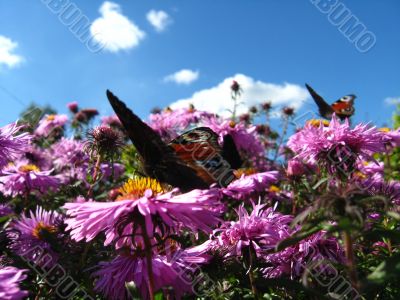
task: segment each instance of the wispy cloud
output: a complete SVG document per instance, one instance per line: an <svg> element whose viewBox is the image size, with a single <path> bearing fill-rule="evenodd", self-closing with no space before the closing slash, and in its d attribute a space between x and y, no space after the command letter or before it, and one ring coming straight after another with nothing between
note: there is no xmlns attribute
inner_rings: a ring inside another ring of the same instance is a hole
<svg viewBox="0 0 400 300"><path fill-rule="evenodd" d="M278 84L265 82L257 80L242 74L237 74L233 76L226 78L216 86L195 92L190 98L182 99L176 101L169 106L173 108L188 107L189 104L193 104L197 109L213 112L225 116L231 115L229 111L233 106L230 87L234 79L241 85L243 92L240 100L241 104L237 109L238 115L247 112L248 107L262 103L270 100L274 106L290 106L297 109L301 107L305 101L309 96L308 92L300 85L288 83Z"/></svg>
<svg viewBox="0 0 400 300"><path fill-rule="evenodd" d="M12 68L17 66L24 60L23 57L14 53L15 49L18 47L18 43L11 40L10 38L0 35L0 66L3 65L8 66L6 67Z"/></svg>
<svg viewBox="0 0 400 300"><path fill-rule="evenodd" d="M122 14L122 11L119 5L113 2L105 1L101 6L99 10L101 17L97 18L92 24L90 30L92 36L94 40L104 45L104 49L113 52L117 52L121 50L127 50L139 45L140 41L145 37L145 32L140 29L135 23Z"/></svg>
<svg viewBox="0 0 400 300"><path fill-rule="evenodd" d="M176 72L165 77L163 81L170 82L174 82L178 84L183 84L187 85L193 82L199 78L199 71L195 71L188 69L183 69L181 70Z"/></svg>
<svg viewBox="0 0 400 300"><path fill-rule="evenodd" d="M400 97L388 97L384 99L384 103L387 105L396 105L400 104Z"/></svg>
<svg viewBox="0 0 400 300"><path fill-rule="evenodd" d="M149 23L154 27L156 31L161 32L165 30L168 25L172 23L172 20L168 14L164 11L160 10L158 11L154 10L150 10L147 14L146 16Z"/></svg>

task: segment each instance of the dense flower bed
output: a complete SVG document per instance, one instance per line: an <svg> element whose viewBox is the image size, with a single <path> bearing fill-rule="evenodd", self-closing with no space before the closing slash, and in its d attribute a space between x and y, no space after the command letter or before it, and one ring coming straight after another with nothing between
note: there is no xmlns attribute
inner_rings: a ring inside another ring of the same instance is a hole
<svg viewBox="0 0 400 300"><path fill-rule="evenodd" d="M400 246L399 222L400 184L397 180L400 164L396 160L400 137L398 130L379 129L368 124L350 125L348 120L341 122L335 116L329 121L309 120L289 136L285 136L294 117L293 109L282 109L283 132L275 132L268 123L271 104L250 108L249 113L239 117L223 118L194 108L157 110L150 116L148 124L167 142L189 129L201 126L209 127L219 135L221 144L226 133L231 135L243 160L242 168L234 171L236 179L224 188L214 184L203 190L181 191L144 175L138 155L126 137L122 125L116 116L103 117L99 126L93 126L97 110L79 108L77 103L70 103L70 115L44 115L38 124L24 120L0 128L0 237L1 241L0 272L0 299L34 299L128 299L137 297L147 299L239 299L249 297L268 299L362 299L394 299L399 295Z"/></svg>

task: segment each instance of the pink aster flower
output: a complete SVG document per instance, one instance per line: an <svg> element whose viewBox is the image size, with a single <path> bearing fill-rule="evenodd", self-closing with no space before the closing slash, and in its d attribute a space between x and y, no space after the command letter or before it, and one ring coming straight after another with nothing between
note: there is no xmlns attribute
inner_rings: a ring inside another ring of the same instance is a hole
<svg viewBox="0 0 400 300"><path fill-rule="evenodd" d="M132 255L120 255L109 262L100 262L100 269L92 275L98 278L95 284L95 291L101 292L109 299L117 299L121 300L130 299L124 284L133 281L144 299L149 299L148 286L148 276L146 259ZM180 267L176 261L170 263L165 256L155 255L152 259L152 267L154 278L154 288L156 291L163 287L171 286L174 290L174 299L180 299L184 293L191 291L191 286L184 282L179 275L179 271Z"/></svg>
<svg viewBox="0 0 400 300"><path fill-rule="evenodd" d="M37 206L36 212L30 211L29 215L24 215L19 219L12 222L8 235L11 241L11 245L10 246L12 250L26 260L41 266L51 267L55 264L58 258L58 255L56 251L56 241L60 234L60 227L62 223L62 217L53 211L48 212Z"/></svg>
<svg viewBox="0 0 400 300"><path fill-rule="evenodd" d="M307 168L304 163L300 160L295 158L288 161L288 165L287 168L286 173L289 178L296 178L300 177L306 173L307 172Z"/></svg>
<svg viewBox="0 0 400 300"><path fill-rule="evenodd" d="M302 130L291 136L288 142L288 146L296 153L298 158L311 162L317 162L326 167L331 174L340 171L345 174L352 173L355 169L355 164L358 159L374 160L371 155L385 151L385 138L382 132L378 131L375 127L370 127L365 124L358 124L355 128L351 128L348 119L342 124L334 115L328 127L321 125L317 127L311 124L307 124Z"/></svg>
<svg viewBox="0 0 400 300"><path fill-rule="evenodd" d="M318 270L319 274L331 274L335 271L332 264L344 263L344 252L340 245L335 237L328 237L324 231L321 231L301 241L297 244L287 248L279 252L266 255L264 259L269 266L262 269L264 276L268 278L277 278L283 276L289 276L292 278L299 278L306 269Z"/></svg>
<svg viewBox="0 0 400 300"><path fill-rule="evenodd" d="M212 118L203 123L203 125L209 127L214 131L220 136L220 141L222 144L224 135L230 134L232 137L238 150L243 152L247 154L250 158L258 158L264 156L264 148L261 141L258 136L257 131L257 127L252 125L247 125L241 122L239 123L235 123L230 120L225 120L214 118Z"/></svg>
<svg viewBox="0 0 400 300"><path fill-rule="evenodd" d="M173 110L169 109L163 111L155 114L151 114L149 124L164 140L169 141L177 137L181 133L188 130L192 127L198 127L199 123L203 123L207 120L215 118L215 115L207 112L197 110L192 107L187 108L181 108Z"/></svg>
<svg viewBox="0 0 400 300"><path fill-rule="evenodd" d="M21 154L29 145L32 137L27 133L17 134L22 127L23 126L18 126L14 123L5 126L0 129L0 170L5 166L13 159L15 159L17 154Z"/></svg>
<svg viewBox="0 0 400 300"><path fill-rule="evenodd" d="M74 113L74 114L78 112L79 110L78 102L74 101L75 102L71 102L67 104L67 108L73 113Z"/></svg>
<svg viewBox="0 0 400 300"><path fill-rule="evenodd" d="M254 250L257 256L261 256L265 255L267 251L273 249L277 244L281 240L288 237L292 231L289 226L290 223L293 217L275 212L270 208L264 210L265 205L254 205L251 214L249 214L242 204L237 211L239 219L235 222L233 221L224 223L220 229L216 230L216 245L224 249L227 249L226 257L233 256L241 256L243 253L243 249L251 246Z"/></svg>
<svg viewBox="0 0 400 300"><path fill-rule="evenodd" d="M56 190L59 186L59 180L53 176L51 176L52 170L46 171L41 171L36 165L30 164L19 164L17 165L11 165L4 169L0 177L0 191L4 193L2 194L9 195L25 194L34 191L38 191L42 193L45 193L50 190Z"/></svg>
<svg viewBox="0 0 400 300"><path fill-rule="evenodd" d="M380 128L379 131L380 131L384 134L387 139L387 144L392 146L393 147L399 147L400 145L400 128L393 130L392 130L388 128Z"/></svg>
<svg viewBox="0 0 400 300"><path fill-rule="evenodd" d="M119 248L132 243L129 237L120 237L135 234L132 229L141 230L137 220L144 219L146 230L151 238L155 232L170 233L182 226L195 231L211 232L211 227L219 222L218 200L222 197L218 189L202 190L194 190L188 193L177 195L175 191L162 194L162 188L155 180L144 178L129 181L123 188L123 195L114 202L65 203L64 207L69 218L65 221L67 225L67 230L71 230L71 237L78 241L83 240L90 241L101 232L105 232L106 237L105 246L116 240L116 247Z"/></svg>
<svg viewBox="0 0 400 300"><path fill-rule="evenodd" d="M123 128L122 124L120 120L117 115L113 115L109 116L103 116L101 119L101 126L107 126L112 127Z"/></svg>
<svg viewBox="0 0 400 300"><path fill-rule="evenodd" d="M68 116L66 115L45 115L40 121L38 126L35 131L35 134L39 136L48 136L53 130L57 130L62 128L66 124L68 120Z"/></svg>
<svg viewBox="0 0 400 300"><path fill-rule="evenodd" d="M6 204L0 204L0 217L6 216L12 214L13 214L13 210Z"/></svg>
<svg viewBox="0 0 400 300"><path fill-rule="evenodd" d="M223 194L236 199L244 199L251 195L257 194L258 195L263 192L267 191L269 186L273 183L276 183L278 178L278 171L268 171L270 172L265 172L248 175L243 175L238 179L230 183L227 187L222 189Z"/></svg>
<svg viewBox="0 0 400 300"><path fill-rule="evenodd" d="M34 145L30 145L14 160L17 160L19 164L27 164L25 165L32 164L38 166L39 168L43 170L47 170L52 168L52 158L48 150L49 149L43 149L38 147Z"/></svg>
<svg viewBox="0 0 400 300"><path fill-rule="evenodd" d="M9 300L19 300L25 298L29 292L20 290L18 284L26 278L26 274L22 274L27 270L21 270L14 267L0 267L0 299Z"/></svg>
<svg viewBox="0 0 400 300"><path fill-rule="evenodd" d="M61 169L67 166L78 166L85 162L87 162L89 158L84 151L84 143L80 141L72 139L65 138L61 138L61 140L51 146L51 151L53 159L53 162L57 169Z"/></svg>

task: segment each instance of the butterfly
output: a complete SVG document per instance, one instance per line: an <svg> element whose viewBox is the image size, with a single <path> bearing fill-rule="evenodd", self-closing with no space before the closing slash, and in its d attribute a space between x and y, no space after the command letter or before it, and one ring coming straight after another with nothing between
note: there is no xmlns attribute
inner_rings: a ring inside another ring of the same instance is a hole
<svg viewBox="0 0 400 300"><path fill-rule="evenodd" d="M351 117L355 113L354 102L356 96L352 94L344 96L332 104L330 105L318 94L307 84L304 84L313 98L319 109L319 112L321 116L327 119L330 119L334 113L342 120Z"/></svg>
<svg viewBox="0 0 400 300"><path fill-rule="evenodd" d="M241 159L233 139L231 135L225 135L223 139L223 146L219 145L218 136L214 131L207 127L199 127L188 131L179 136L168 143L165 143L158 134L150 126L145 123L136 115L120 100L111 92L107 89L107 97L113 109L120 120L128 135L140 156L143 164L143 170L146 175L159 181L181 189L183 191L188 191L194 189L207 189L212 183L216 183L221 186L226 186L235 179L234 170L240 167L242 163Z"/></svg>

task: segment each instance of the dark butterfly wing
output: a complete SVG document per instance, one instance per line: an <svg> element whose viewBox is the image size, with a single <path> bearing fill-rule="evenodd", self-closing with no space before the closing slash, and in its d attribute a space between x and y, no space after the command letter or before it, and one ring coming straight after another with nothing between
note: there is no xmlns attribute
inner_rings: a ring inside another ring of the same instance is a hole
<svg viewBox="0 0 400 300"><path fill-rule="evenodd" d="M136 148L143 161L145 174L149 176L157 179L161 182L167 183L184 191L199 188L203 189L208 187L206 182L196 175L196 171L187 165L175 154L174 149L164 143L158 134L149 126L145 123L136 115L120 100L107 89L107 96L110 103L125 129L130 139Z"/></svg>
<svg viewBox="0 0 400 300"><path fill-rule="evenodd" d="M320 115L325 118L329 119L332 115L334 112L333 108L318 94L307 84L305 84L305 85L309 92L312 97L317 105L318 106Z"/></svg>
<svg viewBox="0 0 400 300"><path fill-rule="evenodd" d="M346 95L341 98L335 102L331 105L336 115L341 119L349 118L350 117L355 113L354 102L354 101L356 97L355 95Z"/></svg>
<svg viewBox="0 0 400 300"><path fill-rule="evenodd" d="M236 169L240 168L243 162L238 151L235 143L231 135L229 134L228 134L224 136L223 141L223 148L222 155L227 161L230 164L231 168Z"/></svg>
<svg viewBox="0 0 400 300"><path fill-rule="evenodd" d="M218 142L218 135L208 127L199 127L184 133L175 139L171 141L169 145L174 149L176 154L186 163L192 168L196 170L196 174L209 184L217 183L221 186L226 186L235 178L232 167L223 154L223 150Z"/></svg>

